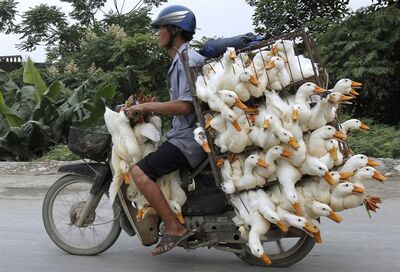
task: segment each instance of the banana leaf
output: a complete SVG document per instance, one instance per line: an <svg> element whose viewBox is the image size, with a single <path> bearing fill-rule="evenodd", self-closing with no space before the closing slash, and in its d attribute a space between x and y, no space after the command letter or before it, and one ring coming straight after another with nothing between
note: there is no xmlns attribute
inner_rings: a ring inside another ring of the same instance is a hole
<svg viewBox="0 0 400 272"><path fill-rule="evenodd" d="M0 91L0 114L2 117L4 116L8 123L8 126L11 127L20 127L24 122L24 120L20 117L10 108L6 105L4 100L3 97L1 89Z"/></svg>
<svg viewBox="0 0 400 272"><path fill-rule="evenodd" d="M58 107L56 103L62 89L62 86L60 82L53 82L42 96L41 99L34 109L31 119L37 121L42 121L43 124L50 125L56 122L59 117L59 112Z"/></svg>
<svg viewBox="0 0 400 272"><path fill-rule="evenodd" d="M40 101L43 94L47 89L47 87L41 76L39 71L34 65L31 59L29 57L28 59L24 69L23 76L23 80L25 83L34 85L36 89L36 102Z"/></svg>
<svg viewBox="0 0 400 272"><path fill-rule="evenodd" d="M30 119L32 115L34 109L36 105L35 96L36 91L35 87L26 85L17 91L13 100L13 103L11 107L18 116L19 116L26 121Z"/></svg>

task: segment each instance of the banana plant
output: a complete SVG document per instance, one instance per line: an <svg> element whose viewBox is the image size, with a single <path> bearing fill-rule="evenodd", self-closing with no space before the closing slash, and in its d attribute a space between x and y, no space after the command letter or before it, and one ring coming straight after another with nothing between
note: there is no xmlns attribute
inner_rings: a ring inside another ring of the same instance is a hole
<svg viewBox="0 0 400 272"><path fill-rule="evenodd" d="M107 80L102 71L93 74L77 88L73 90L66 89L61 82L55 81L47 87L39 72L29 58L24 68L23 79L25 83L30 84L20 88L14 83L6 72L0 70L0 118L0 154L0 160L8 160L12 159L23 160L29 160L41 154L54 144L65 142L71 124L76 124L88 126L102 124L103 118L105 101L114 98L117 86L113 81Z"/></svg>

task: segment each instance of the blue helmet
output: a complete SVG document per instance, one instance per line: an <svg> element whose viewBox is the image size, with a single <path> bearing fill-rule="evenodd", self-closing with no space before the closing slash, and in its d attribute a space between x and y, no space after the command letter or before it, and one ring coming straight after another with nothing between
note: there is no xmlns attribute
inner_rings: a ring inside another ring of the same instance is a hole
<svg viewBox="0 0 400 272"><path fill-rule="evenodd" d="M159 14L157 18L152 22L151 26L157 28L161 26L172 25L176 26L186 31L194 34L196 26L196 19L194 14L191 10L184 6L180 5L173 5L163 9Z"/></svg>

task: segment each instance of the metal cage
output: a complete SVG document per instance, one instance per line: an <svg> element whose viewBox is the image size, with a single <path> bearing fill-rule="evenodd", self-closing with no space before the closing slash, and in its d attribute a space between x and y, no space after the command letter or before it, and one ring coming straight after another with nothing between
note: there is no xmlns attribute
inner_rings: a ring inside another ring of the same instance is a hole
<svg viewBox="0 0 400 272"><path fill-rule="evenodd" d="M295 93L299 86L306 82L312 82L326 89L328 88L329 77L323 65L320 60L319 54L314 40L306 28L302 30L286 34L262 41L257 44L235 51L240 56L238 63L246 67L240 53L256 54L258 52L266 51L272 49L274 43L279 40L288 40L293 42L296 57L300 65L299 55L302 55L310 59L314 73L313 76L305 77L302 70L302 77L295 81L292 73L290 83L281 90L280 94L286 95ZM184 67L188 80L190 89L193 97L194 107L201 127L205 128L205 120L204 116L211 111L206 103L202 102L197 95L195 82L199 76L204 77L203 72L203 67L213 62L217 61L221 62L221 57L207 60L202 66L193 67L189 67L187 56L182 53ZM223 153L214 145L215 133L211 130L205 130L210 147L209 159L216 184L219 188L222 181L221 173L216 164L217 158L226 157L229 152ZM251 98L246 104L251 107L256 107L265 101L265 96L258 98ZM258 149L258 147L249 147L245 149L245 155ZM341 149L347 152L348 148L347 141L341 144ZM332 123L337 129L340 125L337 119ZM311 102L315 102L311 96Z"/></svg>

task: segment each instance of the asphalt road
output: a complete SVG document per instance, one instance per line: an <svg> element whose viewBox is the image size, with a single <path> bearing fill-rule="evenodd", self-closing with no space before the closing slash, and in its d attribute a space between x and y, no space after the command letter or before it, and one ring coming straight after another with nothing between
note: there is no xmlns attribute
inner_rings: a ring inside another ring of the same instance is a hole
<svg viewBox="0 0 400 272"><path fill-rule="evenodd" d="M76 271L82 272L87 271L166 271L219 271L260 271L264 270L273 271L318 271L322 272L367 271L400 271L400 218L399 214L400 200L400 177L396 176L389 181L387 185L377 186L374 191L384 193L380 210L369 219L363 207L341 212L344 220L340 225L324 218L322 222L322 235L323 243L316 246L306 258L289 268L262 268L249 266L231 253L222 252L214 249L199 249L188 252L179 248L167 254L155 257L150 255L151 247L143 247L136 238L122 234L114 246L99 256L91 257L72 256L59 249L48 237L43 226L41 216L41 205L47 187L57 176L0 176L0 271L8 272L37 271L55 271L59 272ZM390 185L390 190L382 188Z"/></svg>

